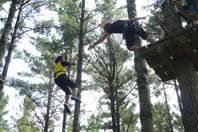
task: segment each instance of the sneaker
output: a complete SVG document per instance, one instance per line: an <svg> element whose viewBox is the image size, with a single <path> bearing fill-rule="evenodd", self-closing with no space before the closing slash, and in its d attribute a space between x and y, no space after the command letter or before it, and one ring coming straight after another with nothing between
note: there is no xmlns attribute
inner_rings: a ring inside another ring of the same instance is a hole
<svg viewBox="0 0 198 132"><path fill-rule="evenodd" d="M64 104L65 109L65 113L66 112L69 114L71 114L71 111L68 105L69 104Z"/></svg>
<svg viewBox="0 0 198 132"><path fill-rule="evenodd" d="M74 96L72 96L71 99L79 103L81 103L81 100L78 98Z"/></svg>

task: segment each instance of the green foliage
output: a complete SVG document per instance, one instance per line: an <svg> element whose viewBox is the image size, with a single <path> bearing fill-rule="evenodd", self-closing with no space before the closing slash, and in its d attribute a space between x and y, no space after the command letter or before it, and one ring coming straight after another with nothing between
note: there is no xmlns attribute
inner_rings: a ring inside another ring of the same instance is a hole
<svg viewBox="0 0 198 132"><path fill-rule="evenodd" d="M96 11L102 14L104 14L103 17L104 21L107 20L113 20L113 21L120 18L120 16L123 17L127 17L127 16L126 12L123 11L127 8L125 7L116 7L116 3L117 5L116 1L113 1L109 0L107 1L99 2L97 3L96 1Z"/></svg>
<svg viewBox="0 0 198 132"><path fill-rule="evenodd" d="M162 12L163 11L154 9L150 11L152 12L152 16L150 16L148 22L147 22L145 27L147 32L150 33L151 36L157 39L161 39L162 35L162 29L164 28L163 26L163 22L164 18L163 17Z"/></svg>
<svg viewBox="0 0 198 132"><path fill-rule="evenodd" d="M8 96L3 96L5 95L1 96L0 103L0 132L4 132L7 128L7 124L8 125L6 120L2 119L4 118L2 117L8 113L8 111L5 111L6 104L8 103Z"/></svg>
<svg viewBox="0 0 198 132"><path fill-rule="evenodd" d="M30 98L31 98L32 104L36 105L36 108L40 110L41 111L45 111L40 114L36 114L38 113L33 109L35 108L29 109L25 109L26 106L24 106L24 112L31 111L35 116L36 117L32 117L24 114L23 118L20 119L19 122L24 122L33 124L33 126L26 126L20 125L20 129L24 129L28 131L32 127L35 125L36 128L38 125L46 125L45 122L46 118L44 118L46 115L46 109L49 109L49 126L48 131L53 131L54 121L59 119L59 115L57 115L58 108L58 104L54 97L55 96L57 91L54 90L55 86L53 79L53 70L54 60L57 54L55 50L59 48L59 39L53 38L52 36L51 40L44 38L45 39L38 38L40 39L34 39L37 41L33 42L32 42L35 46L38 51L38 54L33 55L25 50L23 53L18 54L18 57L20 57L27 62L30 68L31 72L26 73L28 72L19 73L20 76L24 78L29 79L30 81L15 79L9 83L11 85L20 90L20 94L25 95ZM36 118L37 123L33 122L33 118ZM38 82L33 80L38 79Z"/></svg>
<svg viewBox="0 0 198 132"><path fill-rule="evenodd" d="M173 112L172 114L173 116L172 117L173 119L172 120L175 130L176 130L180 132L184 132L184 129L181 117L178 113Z"/></svg>
<svg viewBox="0 0 198 132"><path fill-rule="evenodd" d="M132 69L131 71L132 65L130 69L124 66L125 63L131 56L115 42L112 45L111 49L106 50L98 48L95 54L92 54L92 58L88 60L91 65L88 69L88 71L92 74L89 74L93 77L95 84L96 82L96 89L102 88L105 94L101 99L100 101L101 111L105 105L107 106L109 111L102 112L100 117L102 117L101 122L105 120L110 118L112 113L111 114L108 112L112 112L112 103L115 103L116 111L118 111L119 112L120 118L120 124L121 122L123 128L121 129L128 129L132 130L135 129L135 124L137 120L137 117L133 116L133 117L126 119L130 112L130 115L134 115L132 111L133 111L132 108L136 107L131 105L131 97L136 97L132 93L135 87L135 82L134 84L135 79L134 74L135 74L133 70ZM108 121L105 125L105 123L99 124L103 126L108 126ZM114 113L114 114L118 114L118 113ZM99 120L95 120L93 121L97 121ZM111 101L114 100L115 102Z"/></svg>
<svg viewBox="0 0 198 132"><path fill-rule="evenodd" d="M115 7L116 3L115 1L105 1L104 3L98 4L96 5L99 12L100 10L101 14L104 14L104 16L111 16L111 17L115 16L115 9L116 11ZM110 10L111 9L113 10Z"/></svg>
<svg viewBox="0 0 198 132"><path fill-rule="evenodd" d="M35 106L32 100L27 95L24 99L24 102L23 115L18 121L17 119L17 125L19 132L40 132L39 128L37 127L36 126L36 122L34 121L32 121L34 120L29 117L31 117L31 113L35 108Z"/></svg>
<svg viewBox="0 0 198 132"><path fill-rule="evenodd" d="M170 131L170 127L168 121L168 115L166 105L162 103L158 103L153 106L153 115L154 127L154 131L157 132L165 132ZM171 121L174 128L174 129L180 131L178 132L182 132L183 130L181 119L181 118L177 113L173 112L174 113L170 113L171 115L171 119L172 117Z"/></svg>
<svg viewBox="0 0 198 132"><path fill-rule="evenodd" d="M71 117L67 120L67 129L66 127L67 131L68 132L72 132L73 128L72 129L73 124L73 121Z"/></svg>
<svg viewBox="0 0 198 132"><path fill-rule="evenodd" d="M126 67L125 68L124 64L130 56L128 52L127 52L121 48L120 48L118 44L114 43L113 45L115 46L113 49L114 56L109 55L109 52L99 48L97 49L95 54L91 54L93 55L89 58L88 57L89 64L90 62L92 66L91 67L87 67L88 69L87 68L88 73L91 73L91 75L96 82L98 83L98 87L106 88L108 84L108 76L109 78L112 71L110 70L115 68L115 80L111 80L113 81L115 86L117 85L121 87L124 85L122 84L127 82L133 80L131 79L135 79L133 75L134 75L134 72ZM115 64L112 65L111 58L111 56L115 62ZM121 89L123 88L119 88Z"/></svg>
<svg viewBox="0 0 198 132"><path fill-rule="evenodd" d="M38 21L37 23L37 20L35 24L35 28L34 32L36 33L40 32L39 33L46 35L44 36L47 36L51 35L51 29L55 27L54 21L52 20L49 20L45 21L41 21L43 22Z"/></svg>
<svg viewBox="0 0 198 132"><path fill-rule="evenodd" d="M0 0L0 5L2 5L10 0Z"/></svg>
<svg viewBox="0 0 198 132"><path fill-rule="evenodd" d="M80 14L79 5L77 2L78 1L65 1L63 0L61 4L60 5L60 11L59 16L60 24L62 28L61 29L63 38L64 46L63 48L68 49L76 49L76 48L74 44L77 41L79 33L79 29L80 25L79 24L80 22L79 18ZM73 48L74 46L75 48Z"/></svg>
<svg viewBox="0 0 198 132"><path fill-rule="evenodd" d="M155 23L157 22L153 21L153 19L154 18L150 17L149 22L147 24L145 28L146 30L150 35L151 36L154 38L159 39L160 38L161 30L158 24Z"/></svg>
<svg viewBox="0 0 198 132"><path fill-rule="evenodd" d="M136 129L135 126L137 122L138 116L140 115L134 114L133 110L134 111L135 106L134 104L132 105L128 108L126 109L127 108L123 109L123 110L121 114L122 120L122 129L128 132L135 132Z"/></svg>
<svg viewBox="0 0 198 132"><path fill-rule="evenodd" d="M94 81L94 88L98 90L98 89L102 89L105 94L100 100L100 114L94 117L91 117L89 124L97 124L94 130L98 131L98 126L102 127L99 129L115 129L113 130L119 129L126 130L129 125L131 131L134 127L135 118L133 122L127 122L126 115L127 114L126 110L130 111L129 113L132 113L132 111L128 110L132 108L130 97L135 97L131 94L134 89L135 85L134 80L136 79L134 76L135 74L133 70L130 70L133 68L132 64L130 68L125 67L125 62L131 57L129 53L125 50L120 47L120 41L112 39L108 39L107 44L105 44L105 48L96 47L95 52L90 55L92 56L87 56L86 58L89 64L86 70ZM116 2L108 0L106 1L96 1L96 5L97 7L96 11L102 14L102 20L96 18L97 23L101 21L111 20L115 20L121 16L125 16L122 10L116 8ZM118 128L112 128L112 123ZM119 128L118 121L122 128ZM120 13L121 15L117 15ZM95 36L92 38L96 38Z"/></svg>
<svg viewBox="0 0 198 132"><path fill-rule="evenodd" d="M102 127L102 122L103 124L101 116L99 115L92 114L88 120L88 124L90 124L86 127L85 125L85 128L82 129L85 129L86 132L99 132L99 131Z"/></svg>
<svg viewBox="0 0 198 132"><path fill-rule="evenodd" d="M170 128L168 123L168 119L166 107L165 105L161 103L158 103L154 105L153 108L153 114L154 128L156 132L161 132L170 131Z"/></svg>

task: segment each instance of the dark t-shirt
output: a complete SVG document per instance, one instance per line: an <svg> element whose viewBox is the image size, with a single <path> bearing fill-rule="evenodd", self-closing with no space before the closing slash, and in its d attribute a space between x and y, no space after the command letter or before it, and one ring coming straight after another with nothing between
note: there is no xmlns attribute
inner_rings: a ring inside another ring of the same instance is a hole
<svg viewBox="0 0 198 132"><path fill-rule="evenodd" d="M126 31L127 21L128 20L118 20L109 25L107 29L106 28L106 32L110 34L115 33L124 33Z"/></svg>
<svg viewBox="0 0 198 132"><path fill-rule="evenodd" d="M107 27L106 32L110 34L115 33L122 33L124 34L124 38L127 40L134 37L134 35L137 35L144 39L147 39L148 35L147 34L141 26L139 26L139 24L131 22L128 20L118 20L114 22Z"/></svg>

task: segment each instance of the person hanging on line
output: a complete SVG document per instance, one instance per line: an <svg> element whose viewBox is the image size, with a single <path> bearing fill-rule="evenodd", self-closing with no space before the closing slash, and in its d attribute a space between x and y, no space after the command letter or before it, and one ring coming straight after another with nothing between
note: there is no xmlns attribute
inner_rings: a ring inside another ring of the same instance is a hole
<svg viewBox="0 0 198 132"><path fill-rule="evenodd" d="M58 56L55 61L54 70L55 83L66 93L66 97L65 106L67 112L70 113L71 113L70 109L68 105L69 104L69 100L71 99L75 101L80 103L82 101L76 97L78 89L77 86L77 84L66 75L67 68L73 65L75 65L75 63L73 62L68 62L67 59L67 55L65 54ZM71 90L72 88L72 92Z"/></svg>
<svg viewBox="0 0 198 132"><path fill-rule="evenodd" d="M123 34L123 39L125 39L127 48L128 50L133 51L138 50L140 47L136 44L140 43L139 35L142 39L149 41L148 42L154 43L154 40L150 37L149 37L147 32L144 31L144 30L136 21L140 19L144 19L146 17L141 17L139 18L135 18L128 20L118 20L112 23L107 21L103 25L104 32L102 36L94 43L89 46L88 48L89 50L93 48L97 45L102 42L112 34L114 33Z"/></svg>

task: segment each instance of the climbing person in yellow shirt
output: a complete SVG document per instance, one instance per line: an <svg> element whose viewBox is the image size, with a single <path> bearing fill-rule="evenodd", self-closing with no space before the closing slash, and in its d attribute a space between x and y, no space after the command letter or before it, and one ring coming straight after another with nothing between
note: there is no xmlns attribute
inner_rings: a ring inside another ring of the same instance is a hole
<svg viewBox="0 0 198 132"><path fill-rule="evenodd" d="M69 104L69 100L71 99L79 103L81 102L80 99L79 99L76 97L78 89L77 86L77 84L66 75L67 68L73 65L75 65L75 63L73 62L68 62L67 59L67 55L65 54L58 56L55 61L54 70L55 83L66 93L66 100L65 104L66 108L65 106L67 112L70 113L71 113L71 111L68 105Z"/></svg>

